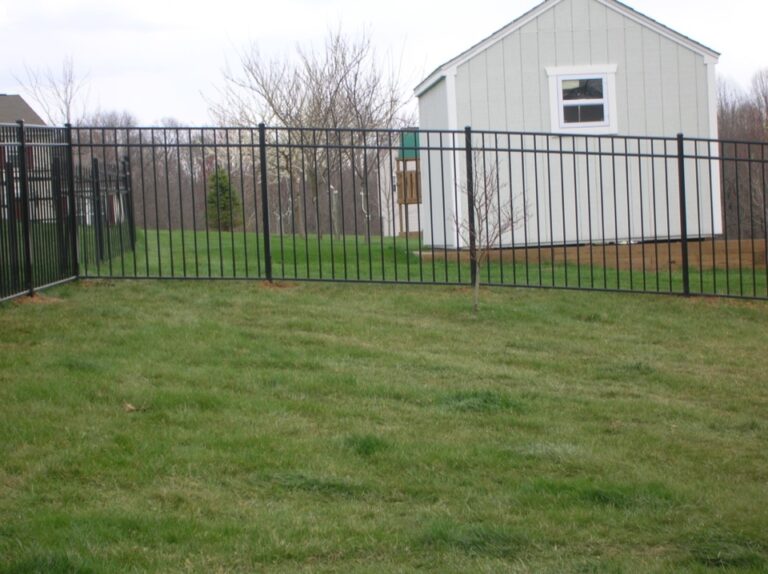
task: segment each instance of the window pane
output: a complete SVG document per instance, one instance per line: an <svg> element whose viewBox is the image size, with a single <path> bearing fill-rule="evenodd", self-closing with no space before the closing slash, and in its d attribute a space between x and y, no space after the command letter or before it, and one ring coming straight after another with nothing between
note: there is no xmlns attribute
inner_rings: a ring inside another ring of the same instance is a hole
<svg viewBox="0 0 768 574"><path fill-rule="evenodd" d="M579 106L580 110L580 122L602 122L605 120L604 109L604 105L588 105L586 106Z"/></svg>
<svg viewBox="0 0 768 574"><path fill-rule="evenodd" d="M604 105L600 104L601 105L587 105L565 106L564 109L564 121L567 124L598 122L605 122L605 112Z"/></svg>
<svg viewBox="0 0 768 574"><path fill-rule="evenodd" d="M564 119L565 123L579 123L579 106L566 106L564 109Z"/></svg>
<svg viewBox="0 0 768 574"><path fill-rule="evenodd" d="M603 99L604 95L603 86L603 81L600 77L593 79L567 80L562 80L563 100Z"/></svg>

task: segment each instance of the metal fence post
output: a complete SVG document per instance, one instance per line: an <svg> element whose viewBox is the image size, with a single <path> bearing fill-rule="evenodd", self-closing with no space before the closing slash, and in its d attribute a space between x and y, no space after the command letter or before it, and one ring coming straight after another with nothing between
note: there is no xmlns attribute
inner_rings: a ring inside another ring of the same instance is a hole
<svg viewBox="0 0 768 574"><path fill-rule="evenodd" d="M677 134L679 187L679 202L682 260L683 282L683 293L686 297L690 295L690 279L689 260L688 241L687 218L686 180L685 175L685 143L684 134Z"/></svg>
<svg viewBox="0 0 768 574"><path fill-rule="evenodd" d="M29 187L27 157L26 132L23 119L18 121L19 169L20 192L22 205L22 223L24 246L24 265L26 280L26 287L29 295L34 296L34 283L32 259L30 208Z"/></svg>
<svg viewBox="0 0 768 574"><path fill-rule="evenodd" d="M470 126L465 126L466 170L466 178L468 210L468 222L471 277L471 284L474 285L477 280L477 251L476 240L475 207L474 172L473 158L472 135L472 130ZM460 226L460 221L456 223Z"/></svg>
<svg viewBox="0 0 768 574"><path fill-rule="evenodd" d="M72 125L68 123L65 126L66 133L67 175L69 192L68 197L69 225L69 235L72 267L71 272L74 276L79 277L78 243L77 238L77 223L76 200L75 177L72 131Z"/></svg>
<svg viewBox="0 0 768 574"><path fill-rule="evenodd" d="M64 277L67 273L69 266L67 241L68 237L65 231L66 223L63 203L61 158L57 156L52 158L52 191L54 207L56 244L58 249L58 268L60 276Z"/></svg>
<svg viewBox="0 0 768 574"><path fill-rule="evenodd" d="M94 231L96 247L96 260L97 264L103 260L104 256L104 242L102 224L102 213L100 183L99 164L97 158L92 158L92 190L94 209Z"/></svg>
<svg viewBox="0 0 768 574"><path fill-rule="evenodd" d="M131 249L135 249L136 237L135 218L133 200L132 176L130 166L130 160L128 156L122 157L123 178L124 176L126 194L127 196L126 207L129 229L129 238L131 246Z"/></svg>
<svg viewBox="0 0 768 574"><path fill-rule="evenodd" d="M21 269L19 263L18 229L17 226L17 211L14 181L15 175L13 166L11 162L7 162L4 167L5 173L8 225L8 243L9 255L11 288L14 293L20 289L21 285Z"/></svg>
<svg viewBox="0 0 768 574"><path fill-rule="evenodd" d="M270 238L269 217L268 194L267 160L266 145L266 127L264 123L260 123L258 127L259 131L260 169L261 185L262 210L263 224L263 235L265 255L265 269L266 279L271 282L273 278L272 273L272 264Z"/></svg>

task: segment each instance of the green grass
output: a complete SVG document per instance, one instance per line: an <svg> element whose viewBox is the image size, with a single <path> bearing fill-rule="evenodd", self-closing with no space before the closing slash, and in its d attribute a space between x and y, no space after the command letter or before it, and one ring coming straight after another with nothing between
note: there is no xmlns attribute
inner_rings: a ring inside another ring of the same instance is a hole
<svg viewBox="0 0 768 574"><path fill-rule="evenodd" d="M34 221L30 222L30 249L34 260L33 277L35 286L43 286L69 277L71 270L69 259L70 246L64 231L48 221ZM7 220L0 219L0 297L9 296L26 290L27 280L25 269L25 243L22 221L15 223L15 236L10 233L11 229Z"/></svg>
<svg viewBox="0 0 768 574"><path fill-rule="evenodd" d="M149 572L764 572L768 567L768 390L766 386L768 305L757 303L561 292L484 290L479 318L472 316L469 289L311 284L111 282L81 282L53 289L35 303L0 304L0 573Z"/></svg>
<svg viewBox="0 0 768 574"><path fill-rule="evenodd" d="M322 279L425 283L470 284L469 263L458 261L455 251L447 260L430 261L432 250L415 239L372 237L370 242L359 236L348 236L343 240L329 236L271 236L273 276L280 279ZM119 255L126 242L107 245L104 252L116 255L98 264L86 256L81 267L82 275L94 277L172 277L261 278L265 277L263 237L254 233L236 232L143 230L138 229L136 251ZM495 253L481 271L482 282L495 285L538 286L683 293L682 272L616 270L573 260L566 265L534 262L507 253L500 258ZM764 269L739 269L733 261L729 270L698 271L692 262L690 282L694 293L768 298L768 272ZM85 254L93 252L92 237L81 230ZM552 251L547 247L541 250L545 256ZM595 246L596 256L601 247Z"/></svg>

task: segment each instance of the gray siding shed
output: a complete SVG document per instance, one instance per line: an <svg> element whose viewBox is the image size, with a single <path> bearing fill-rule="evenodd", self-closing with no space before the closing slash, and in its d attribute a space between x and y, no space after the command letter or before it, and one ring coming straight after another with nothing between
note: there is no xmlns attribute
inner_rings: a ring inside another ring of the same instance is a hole
<svg viewBox="0 0 768 574"><path fill-rule="evenodd" d="M531 131L544 132L556 131L550 120L550 100L547 67L616 65L616 95L619 134L642 136L674 135L681 132L691 137L715 138L717 133L713 87L718 54L670 30L613 0L547 0L533 11L461 56L441 67L417 88L421 129L460 129L467 124L478 130ZM455 74L456 123L450 126L448 114L435 115L431 110L438 96L431 91L437 89L443 96L442 107L449 106L450 96L442 79Z"/></svg>
<svg viewBox="0 0 768 574"><path fill-rule="evenodd" d="M688 137L717 139L715 67L719 54L614 0L548 0L443 66L417 86L421 130L459 130L468 125L475 131L534 132L551 136L522 138L522 144L576 152L599 148L597 139L561 137L555 133L567 134L557 120L551 77L556 71L603 66L612 67L609 102L612 125L597 133L645 137L673 136L682 132ZM666 213L658 213L658 198L636 189L638 181L660 189L666 185L659 173L665 169L651 160L638 165L616 163L607 167L596 160L573 166L570 162L540 169L549 159L543 155L503 156L498 171L509 175L504 192L513 203L519 200L528 224L505 237L504 243L574 243L585 237L607 242L636 241L654 235L680 237L679 204L673 199ZM452 157L447 168L438 150L431 150L422 175L423 189L447 190L448 197L431 199L446 203L450 209L434 223L427 221L423 229L426 243L453 246L463 243L455 227L466 211L466 198L460 189L465 177L463 157ZM690 185L687 195L710 224L690 232L710 236L721 232L719 174L690 165L696 176L688 178L712 193L703 195ZM595 184L600 181L632 182L608 197ZM552 202L536 195L553 188L560 201ZM626 215L618 225L607 226L617 211Z"/></svg>

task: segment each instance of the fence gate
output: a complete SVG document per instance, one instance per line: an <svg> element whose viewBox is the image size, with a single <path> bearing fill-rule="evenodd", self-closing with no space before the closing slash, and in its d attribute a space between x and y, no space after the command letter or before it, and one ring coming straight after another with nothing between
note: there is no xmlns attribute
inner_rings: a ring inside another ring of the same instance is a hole
<svg viewBox="0 0 768 574"><path fill-rule="evenodd" d="M77 278L77 254L74 232L74 203L68 130L64 128L40 127L27 127L21 121L16 125L0 125L0 230L0 301L24 294L33 294L35 290Z"/></svg>

